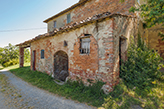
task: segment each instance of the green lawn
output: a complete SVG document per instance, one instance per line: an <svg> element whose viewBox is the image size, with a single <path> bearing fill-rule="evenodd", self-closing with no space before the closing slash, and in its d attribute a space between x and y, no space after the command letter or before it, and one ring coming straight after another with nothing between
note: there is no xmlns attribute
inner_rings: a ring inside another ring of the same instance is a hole
<svg viewBox="0 0 164 109"><path fill-rule="evenodd" d="M18 68L18 65L17 65L15 66L8 67L12 73L33 85L53 93L67 98L70 99L85 103L97 107L104 107L107 109L129 109L135 106L139 106L146 109L163 109L164 107L164 79L162 76L160 80L158 80L154 81L150 87L149 86L150 90L142 89L136 87L132 88L128 88L123 81L120 81L120 84L115 87L113 92L112 92L107 95L104 94L100 89L103 83L102 82L98 82L88 87L84 86L82 82L78 83L79 82L70 82L70 81L66 84L62 86L56 84L51 77L44 73L43 73L36 71L31 71L29 66L22 68Z"/></svg>
<svg viewBox="0 0 164 109"><path fill-rule="evenodd" d="M0 70L4 69L3 68L2 64L1 66L0 64Z"/></svg>

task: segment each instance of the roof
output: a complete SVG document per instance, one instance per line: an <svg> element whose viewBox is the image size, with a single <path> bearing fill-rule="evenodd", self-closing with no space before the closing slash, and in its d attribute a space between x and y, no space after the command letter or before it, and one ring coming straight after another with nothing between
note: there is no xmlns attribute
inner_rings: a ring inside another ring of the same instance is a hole
<svg viewBox="0 0 164 109"><path fill-rule="evenodd" d="M44 22L46 23L55 18L73 9L79 6L84 4L88 1L90 0L80 0L79 2L66 9L63 11L62 11L59 13L43 21Z"/></svg>
<svg viewBox="0 0 164 109"><path fill-rule="evenodd" d="M54 36L54 35L62 33L66 31L69 31L73 29L78 28L84 25L88 25L86 24L91 23L95 21L100 21L106 18L110 18L117 15L121 16L130 17L135 17L131 15L127 15L118 13L116 13L105 12L101 14L97 14L91 17L86 18L85 20L81 20L81 21L73 23L67 26L64 26L58 29L54 29L54 31L40 35L39 35L32 39L16 45L17 46L24 46L22 45L27 46L29 46L30 43L35 41L41 39L48 37Z"/></svg>

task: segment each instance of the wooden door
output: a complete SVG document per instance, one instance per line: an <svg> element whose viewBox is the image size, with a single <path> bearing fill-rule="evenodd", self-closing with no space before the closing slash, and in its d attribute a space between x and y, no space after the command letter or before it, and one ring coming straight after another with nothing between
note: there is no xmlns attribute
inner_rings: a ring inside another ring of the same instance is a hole
<svg viewBox="0 0 164 109"><path fill-rule="evenodd" d="M36 70L36 50L34 50L33 53L33 70Z"/></svg>

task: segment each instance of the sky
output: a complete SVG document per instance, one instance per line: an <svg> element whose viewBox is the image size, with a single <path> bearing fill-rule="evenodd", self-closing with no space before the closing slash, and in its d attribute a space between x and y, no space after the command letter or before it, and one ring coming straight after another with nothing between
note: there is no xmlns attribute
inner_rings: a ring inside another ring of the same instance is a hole
<svg viewBox="0 0 164 109"><path fill-rule="evenodd" d="M80 0L0 0L0 47L4 47L6 46L10 43L13 45L15 45L23 42L33 38L40 34L43 34L47 32L47 24L42 22L44 21L44 20L56 14L65 9L78 2Z"/></svg>

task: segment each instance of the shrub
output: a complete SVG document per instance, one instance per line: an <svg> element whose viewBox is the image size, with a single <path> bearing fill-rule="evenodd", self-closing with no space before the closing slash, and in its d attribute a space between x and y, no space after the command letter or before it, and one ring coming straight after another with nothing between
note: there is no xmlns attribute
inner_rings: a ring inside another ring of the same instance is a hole
<svg viewBox="0 0 164 109"><path fill-rule="evenodd" d="M4 63L4 67L9 67L7 66L15 65L19 63L19 59L12 59L8 61L9 62Z"/></svg>
<svg viewBox="0 0 164 109"><path fill-rule="evenodd" d="M3 48L0 47L0 63L3 67L7 67L13 65L15 65L19 63L19 47L17 47L11 44L9 44L9 45ZM30 62L30 53L29 49L26 49L25 47L24 52L24 62L26 62L26 63Z"/></svg>
<svg viewBox="0 0 164 109"><path fill-rule="evenodd" d="M152 85L151 83L156 79L162 76L162 73L159 71L161 64L162 66L161 61L162 59L157 52L148 48L144 42L139 35L137 44L136 44L133 42L131 43L127 53L128 59L127 61L123 62L120 68L120 76L123 80L126 85L130 88L137 87L143 89L147 87L145 86Z"/></svg>

